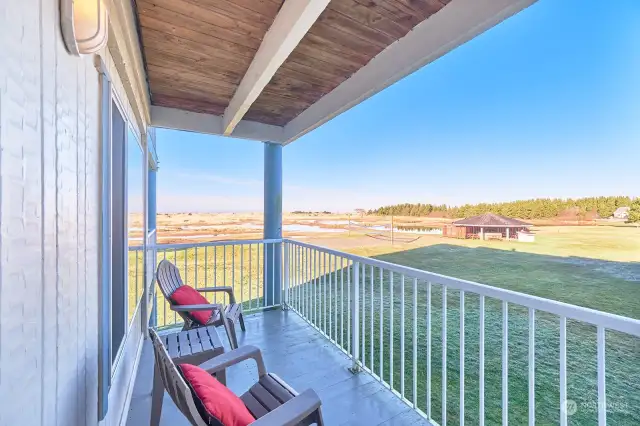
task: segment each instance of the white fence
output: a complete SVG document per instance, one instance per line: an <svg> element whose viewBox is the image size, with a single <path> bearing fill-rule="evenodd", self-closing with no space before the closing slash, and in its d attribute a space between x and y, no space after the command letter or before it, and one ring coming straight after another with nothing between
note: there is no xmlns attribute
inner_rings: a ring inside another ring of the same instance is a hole
<svg viewBox="0 0 640 426"><path fill-rule="evenodd" d="M608 416L611 424L640 424L640 321L550 300L285 239L278 240L231 241L194 244L156 245L156 261L167 259L178 266L184 283L195 287L232 286L246 313L272 307L265 297L265 261L276 267L275 250L282 250L282 286L272 287L270 291L282 291L283 307L294 311L352 358L354 370L366 370L426 418L437 424L562 424L606 424ZM178 324L180 320L158 291L156 299L157 325L161 327Z"/></svg>
<svg viewBox="0 0 640 426"><path fill-rule="evenodd" d="M289 240L285 240L285 287L287 304L353 359L353 369L365 369L432 422L442 424L567 424L570 418L574 424L606 424L608 413L616 417L616 424L639 424L640 383L628 380L640 376L640 321L550 300Z"/></svg>

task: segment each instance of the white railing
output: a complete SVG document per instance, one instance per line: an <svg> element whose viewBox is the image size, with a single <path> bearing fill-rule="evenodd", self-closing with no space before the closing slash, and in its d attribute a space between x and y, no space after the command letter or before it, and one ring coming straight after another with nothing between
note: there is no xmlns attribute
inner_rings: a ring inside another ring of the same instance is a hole
<svg viewBox="0 0 640 426"><path fill-rule="evenodd" d="M276 270L275 263L278 259L275 250L281 250L282 240L247 240L245 241L225 241L188 244L159 244L148 248L155 251L156 265L163 260L168 260L178 267L183 282L196 288L227 286L233 287L236 302L242 304L244 312L251 312L276 306L271 302L278 299L274 293L282 291L280 284L271 288L271 298L264 297L265 275L265 262L269 264L271 273ZM154 325L160 328L178 325L182 323L181 317L171 310L161 292L155 290L155 320ZM227 294L222 292L205 294L212 303L228 303ZM130 253L141 251L143 247L130 247Z"/></svg>
<svg viewBox="0 0 640 426"><path fill-rule="evenodd" d="M354 370L365 369L426 418L438 424L569 424L606 424L608 415L611 424L640 424L640 321L576 306L337 251L287 239L284 248L285 303L352 358Z"/></svg>

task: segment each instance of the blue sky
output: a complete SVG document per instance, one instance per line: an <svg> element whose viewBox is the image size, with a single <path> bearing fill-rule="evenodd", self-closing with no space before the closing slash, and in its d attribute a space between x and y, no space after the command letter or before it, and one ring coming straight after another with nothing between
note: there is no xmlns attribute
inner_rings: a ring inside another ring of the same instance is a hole
<svg viewBox="0 0 640 426"><path fill-rule="evenodd" d="M456 204L542 197L571 197L619 194L640 196L640 0L541 0L534 5L284 148L284 209L347 211L400 202L422 202ZM262 211L263 148L261 143L159 129L157 139L160 168L158 176L158 211Z"/></svg>

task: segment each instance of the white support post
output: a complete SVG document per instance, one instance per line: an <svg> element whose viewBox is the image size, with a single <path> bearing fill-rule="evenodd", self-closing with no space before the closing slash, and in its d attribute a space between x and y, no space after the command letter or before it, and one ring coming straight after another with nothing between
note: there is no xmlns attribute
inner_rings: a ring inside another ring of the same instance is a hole
<svg viewBox="0 0 640 426"><path fill-rule="evenodd" d="M359 328L360 324L359 313L359 278L360 262L353 262L354 279L350 288L351 296L351 303L349 308L351 312L351 349L352 363L351 372L355 374L360 372L359 360L359 351L360 343Z"/></svg>

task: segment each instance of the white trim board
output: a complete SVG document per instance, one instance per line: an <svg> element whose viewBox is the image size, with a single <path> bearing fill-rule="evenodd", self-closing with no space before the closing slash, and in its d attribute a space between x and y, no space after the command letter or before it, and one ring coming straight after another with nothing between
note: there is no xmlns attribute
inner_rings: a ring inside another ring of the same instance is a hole
<svg viewBox="0 0 640 426"><path fill-rule="evenodd" d="M452 0L448 5L418 25L404 37L389 46L348 79L288 123L284 128L284 145L288 144L365 100L401 79L435 60L511 16L533 4L537 0Z"/></svg>
<svg viewBox="0 0 640 426"><path fill-rule="evenodd" d="M223 117L209 114L191 112L178 109L158 106L151 106L151 125L156 127L187 131L224 136ZM244 120L240 120L233 132L229 137L277 143L283 143L283 127Z"/></svg>

